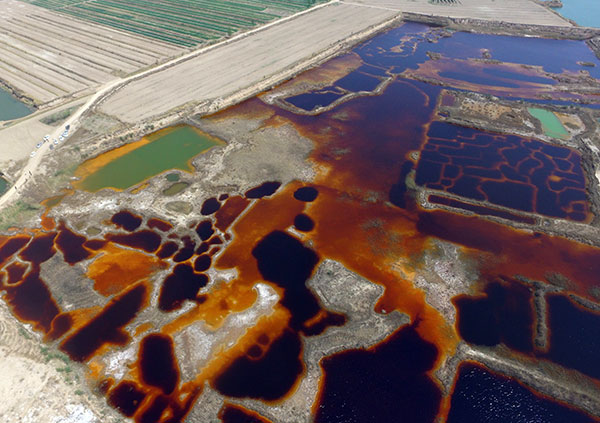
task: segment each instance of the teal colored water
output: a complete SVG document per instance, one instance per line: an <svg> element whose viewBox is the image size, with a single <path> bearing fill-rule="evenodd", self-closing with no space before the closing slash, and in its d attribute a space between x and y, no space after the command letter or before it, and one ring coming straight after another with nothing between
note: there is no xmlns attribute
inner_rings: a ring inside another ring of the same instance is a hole
<svg viewBox="0 0 600 423"><path fill-rule="evenodd" d="M600 1L596 0L562 0L563 6L562 8L556 8L555 10L563 16L574 21L581 26L600 28Z"/></svg>
<svg viewBox="0 0 600 423"><path fill-rule="evenodd" d="M26 105L14 97L8 92L0 88L0 121L6 121L15 119L23 117L28 115L32 113L32 110Z"/></svg>
<svg viewBox="0 0 600 423"><path fill-rule="evenodd" d="M534 108L528 108L528 112L534 117L541 121L543 131L546 135L554 138L558 138L563 139L568 137L568 133L560 121L554 113L550 111L544 109Z"/></svg>
<svg viewBox="0 0 600 423"><path fill-rule="evenodd" d="M8 183L4 178L0 177L0 194L2 194L6 191L8 187Z"/></svg>

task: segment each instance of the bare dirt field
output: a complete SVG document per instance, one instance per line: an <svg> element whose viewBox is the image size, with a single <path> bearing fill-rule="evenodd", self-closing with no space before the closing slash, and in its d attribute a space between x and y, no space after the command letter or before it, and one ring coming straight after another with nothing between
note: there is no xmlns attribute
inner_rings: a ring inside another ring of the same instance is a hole
<svg viewBox="0 0 600 423"><path fill-rule="evenodd" d="M114 115L127 122L135 122L164 114L187 103L215 102L253 86L258 90L261 83L268 82L273 75L292 69L296 64L307 61L319 53L338 45L349 37L392 19L400 13L396 10L389 10L342 3L333 3L289 20L284 24L277 24L237 41L216 47L194 58L129 84L110 97L101 107L102 112Z"/></svg>
<svg viewBox="0 0 600 423"><path fill-rule="evenodd" d="M0 12L0 79L24 97L38 104L44 104L63 97L72 96L111 80L163 61L167 58L180 54L183 49L170 44L122 32L59 14L15 0L2 1L2 8Z"/></svg>
<svg viewBox="0 0 600 423"><path fill-rule="evenodd" d="M572 26L570 23L548 9L530 0L461 0L455 4L433 4L426 0L352 0L343 2L400 11L457 18L465 18L491 20L522 24L537 25Z"/></svg>

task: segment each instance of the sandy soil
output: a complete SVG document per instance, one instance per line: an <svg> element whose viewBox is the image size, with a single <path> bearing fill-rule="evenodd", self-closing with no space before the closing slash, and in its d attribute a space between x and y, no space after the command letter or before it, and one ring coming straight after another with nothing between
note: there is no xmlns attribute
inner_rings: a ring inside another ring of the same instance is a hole
<svg viewBox="0 0 600 423"><path fill-rule="evenodd" d="M305 62L321 52L337 45L349 37L373 26L388 21L398 15L398 11L339 3L334 3L318 8L281 24L275 25L234 42L218 46L195 58L131 83L109 98L101 107L102 112L114 115L127 122L135 122L165 113L187 103L200 103L206 101L217 101L254 85L257 93L260 89L260 83L267 80L275 74L294 67L298 63Z"/></svg>
<svg viewBox="0 0 600 423"><path fill-rule="evenodd" d="M536 25L572 26L569 22L542 6L530 0L460 0L457 4L449 5L432 4L427 0L350 0L344 2L400 11L458 18L469 18L502 21L510 23L516 23Z"/></svg>
<svg viewBox="0 0 600 423"><path fill-rule="evenodd" d="M5 422L34 423L117 423L122 417L106 405L105 401L92 393L83 381L83 371L75 364L63 361L54 349L44 347L38 335L27 330L11 316L4 302L0 301L0 352L2 371L0 379L0 421Z"/></svg>
<svg viewBox="0 0 600 423"><path fill-rule="evenodd" d="M0 13L0 79L21 92L25 96L41 104L81 92L121 76L155 64L182 53L183 49L169 44L121 32L105 27L62 15L15 0L4 0Z"/></svg>

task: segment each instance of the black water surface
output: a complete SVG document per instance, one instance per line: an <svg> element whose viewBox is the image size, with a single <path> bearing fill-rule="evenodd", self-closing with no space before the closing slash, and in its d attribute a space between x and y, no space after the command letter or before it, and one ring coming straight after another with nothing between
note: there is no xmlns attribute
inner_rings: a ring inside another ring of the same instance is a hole
<svg viewBox="0 0 600 423"><path fill-rule="evenodd" d="M221 203L215 198L210 198L206 200L205 200L202 206L201 210L201 214L207 216L205 215L210 215L218 211L221 206Z"/></svg>
<svg viewBox="0 0 600 423"><path fill-rule="evenodd" d="M319 193L317 189L313 187L307 186L306 187L302 187L297 189L294 193L294 198L300 201L307 202L313 202L317 198Z"/></svg>
<svg viewBox="0 0 600 423"><path fill-rule="evenodd" d="M125 229L127 231L131 232L139 228L142 222L142 217L127 211L120 211L112 216L111 221L114 224L118 227Z"/></svg>
<svg viewBox="0 0 600 423"><path fill-rule="evenodd" d="M239 398L253 398L267 400L275 400L284 396L293 386L298 376L302 373L304 368L301 360L302 344L298 334L290 330L285 330L283 334L272 342L266 353L259 359L254 359L244 356L237 359L220 375L214 380L214 388L224 395Z"/></svg>
<svg viewBox="0 0 600 423"><path fill-rule="evenodd" d="M538 395L515 380L491 372L481 366L470 363L462 363L459 368L458 376L451 402L451 407L448 418L447 423L483 422L488 423L590 423L595 420L584 413L567 407L559 403Z"/></svg>
<svg viewBox="0 0 600 423"><path fill-rule="evenodd" d="M315 423L372 423L391 422L414 423L430 423L434 421L440 405L441 393L437 385L426 373L432 368L438 353L436 347L420 338L414 326L408 326L400 329L378 345L368 350L360 349L345 351L323 359L321 365L325 374L324 384L316 413Z"/></svg>
<svg viewBox="0 0 600 423"><path fill-rule="evenodd" d="M532 293L523 285L515 281L494 280L485 287L483 295L471 297L465 295L453 298L453 302L458 310L457 325L460 336L467 342L478 345L493 346L502 343L511 348L523 352L531 352L533 348L533 327L534 315L532 303Z"/></svg>
<svg viewBox="0 0 600 423"><path fill-rule="evenodd" d="M277 284L285 290L281 304L290 310L292 315L291 326L295 329L300 329L303 323L317 314L321 308L315 296L306 286L306 282L320 259L314 251L306 247L297 239L282 231L273 231L256 245L252 252L257 261L259 270L264 279Z"/></svg>
<svg viewBox="0 0 600 423"><path fill-rule="evenodd" d="M256 187L249 190L245 193L245 196L250 199L258 199L269 196L273 194L278 190L282 183L274 181L269 181L271 182L266 182Z"/></svg>
<svg viewBox="0 0 600 423"><path fill-rule="evenodd" d="M299 108L310 112L311 111L319 107L326 107L345 95L342 93L328 92L322 93L306 93L286 98L285 100L291 104Z"/></svg>
<svg viewBox="0 0 600 423"><path fill-rule="evenodd" d="M557 294L547 296L548 311L549 341L550 346L547 357L551 360L570 368L576 369L592 377L600 380L600 313L578 306L566 296Z"/></svg>
<svg viewBox="0 0 600 423"><path fill-rule="evenodd" d="M166 277L162 285L158 301L158 306L160 310L167 312L173 311L182 307L184 300L194 300L196 297L200 288L204 287L208 282L208 277L203 274L197 274L189 264L178 264L173 270L171 274Z"/></svg>
<svg viewBox="0 0 600 423"><path fill-rule="evenodd" d="M299 231L304 232L308 232L313 230L315 225L314 221L308 216L305 214L300 214L295 217L294 222L294 227Z"/></svg>
<svg viewBox="0 0 600 423"><path fill-rule="evenodd" d="M173 341L168 335L156 334L152 334L145 337L142 341L140 347L140 364L141 378L144 383L158 388L162 390L164 394L170 395L178 384L179 378L179 371L175 357L174 350Z"/></svg>
<svg viewBox="0 0 600 423"><path fill-rule="evenodd" d="M109 303L104 310L74 334L61 344L60 349L71 357L74 361L84 362L90 359L93 354L105 343L110 343L120 345L128 343L129 337L123 329L137 314L143 307L146 296L146 287L141 284L134 287L124 294Z"/></svg>
<svg viewBox="0 0 600 423"><path fill-rule="evenodd" d="M214 234L214 230L212 225L212 221L207 219L199 223L196 228L196 232L202 241L206 241L207 240Z"/></svg>
<svg viewBox="0 0 600 423"><path fill-rule="evenodd" d="M139 407L146 396L133 382L125 381L115 387L110 393L108 399L109 404L118 410L124 415L128 417L132 417Z"/></svg>
<svg viewBox="0 0 600 423"><path fill-rule="evenodd" d="M57 236L57 233L49 233L36 236L20 254L20 257L25 260L38 265L50 259L56 252L54 245L54 241Z"/></svg>

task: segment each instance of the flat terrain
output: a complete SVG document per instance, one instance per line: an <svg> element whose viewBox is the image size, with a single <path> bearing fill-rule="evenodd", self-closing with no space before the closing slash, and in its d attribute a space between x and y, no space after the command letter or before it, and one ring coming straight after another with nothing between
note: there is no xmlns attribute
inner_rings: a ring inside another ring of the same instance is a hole
<svg viewBox="0 0 600 423"><path fill-rule="evenodd" d="M357 4L415 13L458 18L466 18L492 20L513 23L536 25L571 26L571 24L546 8L529 0L461 0L456 4L432 4L427 0L354 0L346 2Z"/></svg>
<svg viewBox="0 0 600 423"><path fill-rule="evenodd" d="M0 13L0 79L38 104L44 104L63 97L72 96L117 78L158 63L181 52L181 48L164 42L126 33L66 16L15 0L7 0L2 2Z"/></svg>
<svg viewBox="0 0 600 423"><path fill-rule="evenodd" d="M233 0L196 0L192 2L185 0L149 0L141 1L119 0L25 0L29 3L66 14L95 23L100 23L107 26L182 46L191 47L209 41L229 36L233 33L244 30L305 9L313 5L328 0Z"/></svg>
<svg viewBox="0 0 600 423"><path fill-rule="evenodd" d="M175 108L188 103L197 103L225 98L261 82L342 42L349 37L365 30L372 26L383 23L398 15L399 11L340 3L333 3L289 20L284 24L277 24L232 43L219 46L189 60L131 83L109 98L101 107L102 111L128 122L135 122L164 114Z"/></svg>

